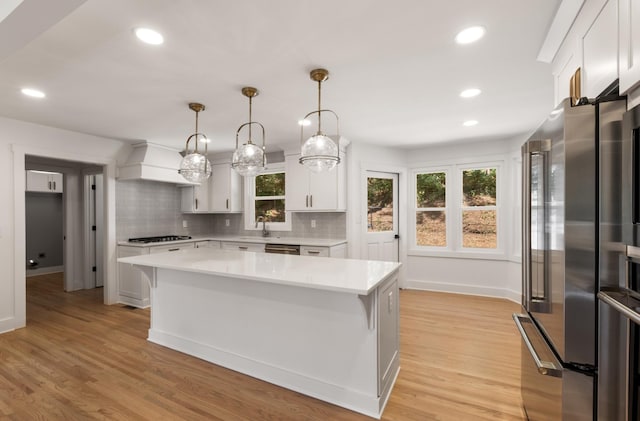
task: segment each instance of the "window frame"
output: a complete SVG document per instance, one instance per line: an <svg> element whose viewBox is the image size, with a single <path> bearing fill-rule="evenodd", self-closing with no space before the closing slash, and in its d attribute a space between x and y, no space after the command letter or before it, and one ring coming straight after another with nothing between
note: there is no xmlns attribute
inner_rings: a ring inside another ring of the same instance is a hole
<svg viewBox="0 0 640 421"><path fill-rule="evenodd" d="M410 242L407 254L417 256L472 258L491 260L503 260L507 258L506 247L506 234L508 221L502 210L504 193L504 160L484 160L482 161L467 161L463 163L453 163L446 165L422 166L411 170L412 178L411 184L412 204L410 218ZM497 248L479 248L463 247L462 220L462 210L481 210L485 208L496 211ZM463 170L496 168L496 206L473 207L463 206ZM416 212L422 210L445 210L447 247L435 246L421 246L417 244L417 231ZM417 174L444 172L446 177L445 198L446 206L442 208L417 208Z"/></svg>
<svg viewBox="0 0 640 421"><path fill-rule="evenodd" d="M244 208L245 220L244 229L252 231L262 231L262 222L256 228L255 200L284 199L286 205L286 194L282 196L261 196L257 199L255 192L256 185L255 182L256 177L244 177L244 189L245 193ZM270 231L292 231L292 216L290 211L285 211L285 222L266 222L266 228ZM287 174L285 168L284 162L282 163L270 164L268 169L261 172L257 176L278 173L284 173L286 181Z"/></svg>

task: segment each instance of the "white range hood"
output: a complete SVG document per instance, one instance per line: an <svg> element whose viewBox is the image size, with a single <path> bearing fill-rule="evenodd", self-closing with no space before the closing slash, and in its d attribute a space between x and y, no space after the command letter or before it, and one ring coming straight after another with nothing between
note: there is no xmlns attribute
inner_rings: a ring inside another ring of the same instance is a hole
<svg viewBox="0 0 640 421"><path fill-rule="evenodd" d="M196 184L186 180L178 171L182 158L179 151L168 147L147 142L133 144L133 151L129 156L125 164L119 167L117 179L122 180L148 180L179 184L184 185L191 185Z"/></svg>

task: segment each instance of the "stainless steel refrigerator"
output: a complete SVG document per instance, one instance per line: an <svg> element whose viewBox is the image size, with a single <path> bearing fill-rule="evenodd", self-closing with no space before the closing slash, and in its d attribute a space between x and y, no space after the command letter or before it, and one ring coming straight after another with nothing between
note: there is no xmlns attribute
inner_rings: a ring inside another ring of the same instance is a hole
<svg viewBox="0 0 640 421"><path fill-rule="evenodd" d="M523 183L523 257L522 314L514 314L514 320L522 336L522 400L529 420L597 420L597 313L599 229L600 141L620 134L619 126L627 101L604 98L588 104L573 107L568 99L555 109L522 147Z"/></svg>

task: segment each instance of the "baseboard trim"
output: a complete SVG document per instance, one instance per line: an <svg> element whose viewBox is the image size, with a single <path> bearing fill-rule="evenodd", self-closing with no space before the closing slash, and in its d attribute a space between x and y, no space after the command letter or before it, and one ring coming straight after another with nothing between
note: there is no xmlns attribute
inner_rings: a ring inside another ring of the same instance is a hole
<svg viewBox="0 0 640 421"><path fill-rule="evenodd" d="M1 319L0 322L0 334L2 334L10 332L15 330L16 329L15 322L15 318L13 317L7 317L9 318Z"/></svg>
<svg viewBox="0 0 640 421"><path fill-rule="evenodd" d="M184 353L247 375L316 398L375 418L380 419L382 410L391 391L392 384L384 397L370 396L357 391L348 389L280 367L271 365L264 362L255 360L205 344L186 339L170 333L149 329L148 336L149 341Z"/></svg>
<svg viewBox="0 0 640 421"><path fill-rule="evenodd" d="M52 266L50 267L41 267L34 269L27 269L26 272L26 277L30 277L35 276L55 273L64 272L64 266Z"/></svg>
<svg viewBox="0 0 640 421"><path fill-rule="evenodd" d="M483 296L487 297L507 299L520 304L520 293L509 289L483 286L448 283L419 280L407 280L405 283L405 289L410 289L432 291L452 293L468 295Z"/></svg>

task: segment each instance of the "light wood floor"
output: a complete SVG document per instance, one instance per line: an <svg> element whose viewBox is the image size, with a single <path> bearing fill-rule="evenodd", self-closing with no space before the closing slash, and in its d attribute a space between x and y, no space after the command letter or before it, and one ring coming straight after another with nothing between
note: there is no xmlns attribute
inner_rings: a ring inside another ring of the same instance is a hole
<svg viewBox="0 0 640 421"><path fill-rule="evenodd" d="M87 419L172 420L365 420L370 418L249 377L145 341L149 318L149 311L101 304L102 289L69 293L62 292L62 276L58 274L28 278L27 327L0 336L0 420L82 420ZM383 416L383 420L523 420L519 388L519 338L510 316L520 306L503 300L419 291L401 291L401 372Z"/></svg>

